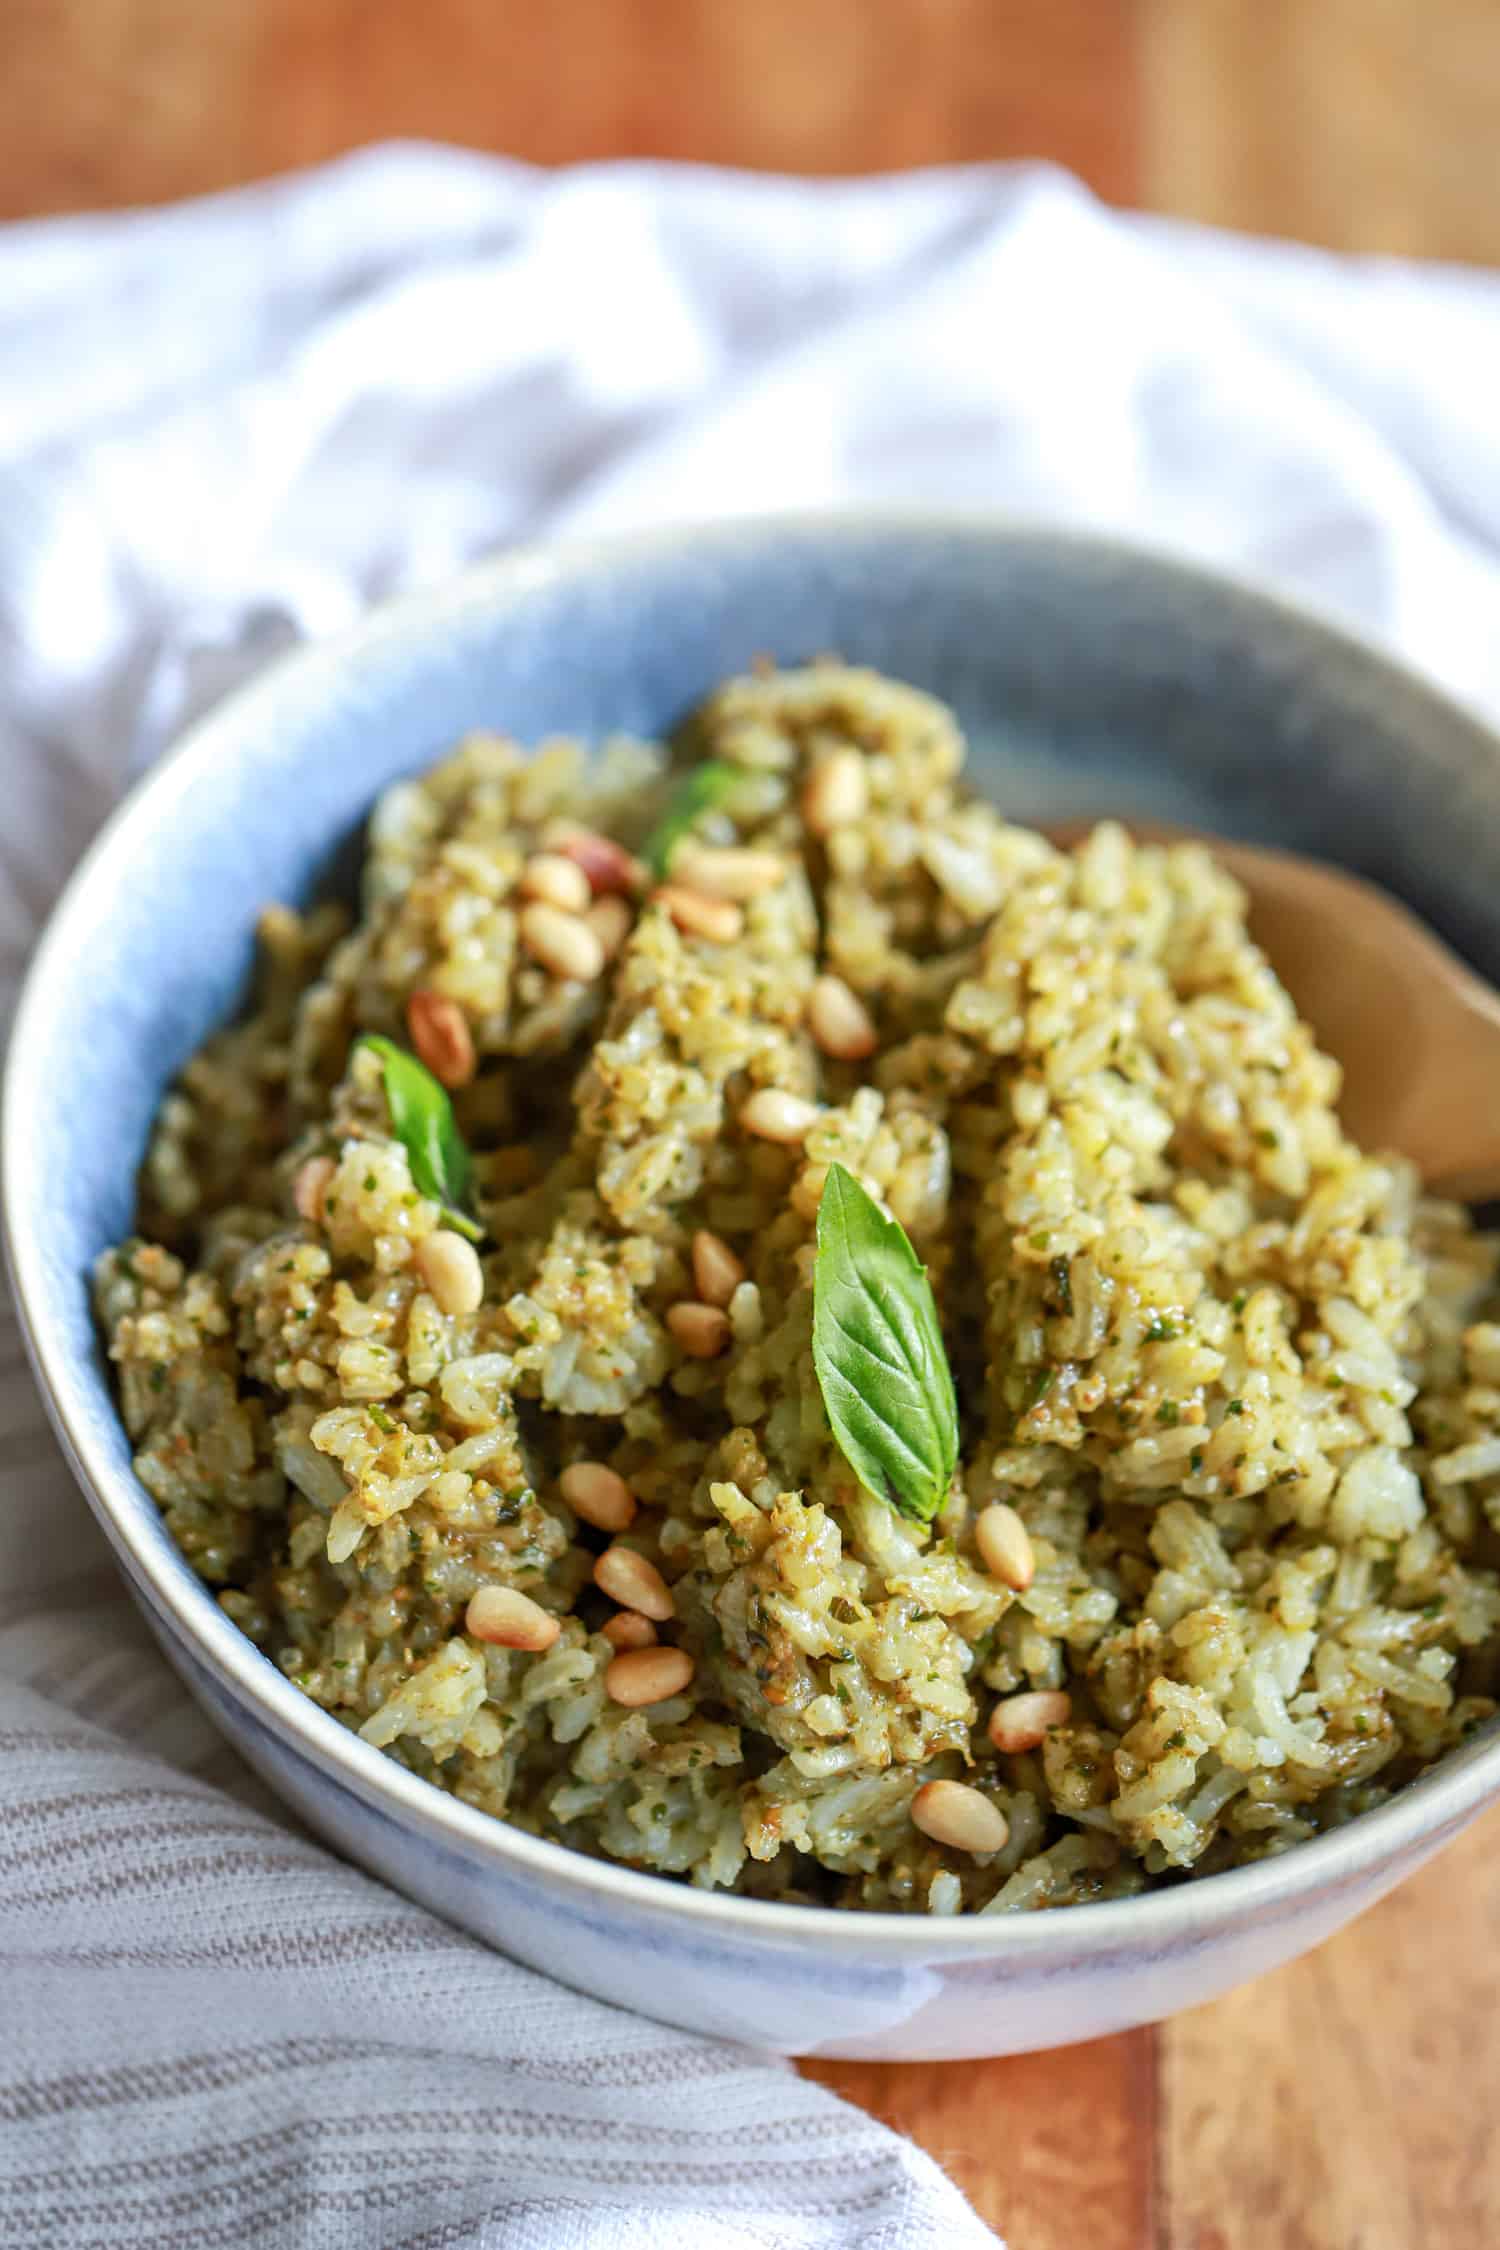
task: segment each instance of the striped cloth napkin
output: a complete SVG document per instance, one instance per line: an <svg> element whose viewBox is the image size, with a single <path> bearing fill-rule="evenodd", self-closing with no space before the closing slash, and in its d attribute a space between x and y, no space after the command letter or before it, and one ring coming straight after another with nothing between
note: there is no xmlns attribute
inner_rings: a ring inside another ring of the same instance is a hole
<svg viewBox="0 0 1500 2250"><path fill-rule="evenodd" d="M1378 631L1470 696L1499 709L1500 536L1500 282L1230 243L1105 214L1055 174L985 171L829 186L627 166L548 176L443 150L390 149L259 191L169 211L10 228L0 238L0 996L13 987L56 885L119 792L184 722L292 639L342 626L372 598L437 577L505 539L707 513L870 500L1007 505L1127 530L1254 570ZM993 2241L929 2159L781 2066L593 2004L499 1958L300 1840L198 1717L138 1623L46 1431L8 1314L0 1323L0 2241L96 2250L319 2246L940 2246Z"/></svg>

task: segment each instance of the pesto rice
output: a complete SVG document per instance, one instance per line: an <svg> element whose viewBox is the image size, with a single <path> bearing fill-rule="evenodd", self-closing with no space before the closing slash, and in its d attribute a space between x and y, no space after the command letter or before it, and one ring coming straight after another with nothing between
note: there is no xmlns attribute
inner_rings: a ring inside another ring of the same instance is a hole
<svg viewBox="0 0 1500 2250"><path fill-rule="evenodd" d="M1338 1078L1246 933L1243 894L1201 848L1138 848L1109 824L1067 855L962 790L960 730L930 695L828 663L727 683L671 748L473 740L374 808L358 911L268 909L254 1012L206 1044L165 1099L142 1172L137 1236L100 1260L95 1287L139 1471L183 1554L265 1656L335 1718L429 1781L526 1830L640 1868L765 1898L951 1915L1085 1903L1267 1857L1381 1800L1490 1714L1500 1622L1500 1330L1493 1246L1395 1159L1365 1157L1339 1129ZM815 1226L835 1164L900 1224L931 1280L958 1398L959 1465L930 1525L862 1487L834 1436L812 1356ZM471 1223L399 1117L389 1048L414 1050L447 1087L471 1165Z"/></svg>

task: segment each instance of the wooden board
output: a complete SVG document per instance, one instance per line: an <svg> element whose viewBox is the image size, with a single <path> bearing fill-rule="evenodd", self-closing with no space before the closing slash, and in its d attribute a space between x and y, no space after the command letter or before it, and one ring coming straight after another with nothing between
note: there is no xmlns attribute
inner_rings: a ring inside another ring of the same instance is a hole
<svg viewBox="0 0 1500 2250"><path fill-rule="evenodd" d="M1493 2250L1500 2241L1500 2140L1493 2121L1500 2080L1500 1811L1479 1822L1431 1867L1313 1955L1163 2027L1048 2055L949 2065L805 2064L807 2072L914 2137L938 2159L1013 2250L1395 2250Z"/></svg>
<svg viewBox="0 0 1500 2250"><path fill-rule="evenodd" d="M804 2071L918 2141L936 2158L987 2221L1006 2236L1013 2250L1157 2250L1151 2231L1155 2192L1157 2086L1155 2036L1146 2030L1045 2055L953 2064L807 2063Z"/></svg>
<svg viewBox="0 0 1500 2250"><path fill-rule="evenodd" d="M1103 194L1125 200L1135 188L1132 0L543 0L104 0L4 0L0 87L0 216L165 199L280 171L388 136L440 138L548 163L624 155L661 156L815 173L853 172L1006 156L1042 156L1075 169Z"/></svg>
<svg viewBox="0 0 1500 2250"><path fill-rule="evenodd" d="M1500 262L1500 9L1495 0L1141 0L1142 198L1149 206L1208 222L1301 238L1339 248Z"/></svg>
<svg viewBox="0 0 1500 2250"><path fill-rule="evenodd" d="M821 174L1031 155L1067 165L1104 196L1215 222L1353 248L1500 261L1497 122L1500 10L1495 0L545 0L89 0L0 0L0 217L158 200L258 178L390 135L437 137L545 162L647 154Z"/></svg>

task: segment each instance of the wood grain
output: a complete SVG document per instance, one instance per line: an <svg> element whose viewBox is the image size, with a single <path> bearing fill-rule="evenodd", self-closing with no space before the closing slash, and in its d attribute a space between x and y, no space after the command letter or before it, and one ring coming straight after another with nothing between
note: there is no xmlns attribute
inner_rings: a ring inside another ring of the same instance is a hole
<svg viewBox="0 0 1500 2250"><path fill-rule="evenodd" d="M1494 1811L1397 1893L1311 1956L1160 2028L1041 2056L945 2065L806 2064L804 2070L914 2138L934 2155L1013 2250L1379 2250L1492 2250L1500 2240L1500 2159L1492 2121L1500 2070L1500 1811Z"/></svg>
<svg viewBox="0 0 1500 2250"><path fill-rule="evenodd" d="M284 170L390 135L440 138L545 162L642 154L826 174L1015 155L1040 155L1076 169L1104 195L1127 198L1136 183L1132 0L688 0L421 0L70 0L4 0L4 68L0 70L0 216L158 200Z"/></svg>
<svg viewBox="0 0 1500 2250"><path fill-rule="evenodd" d="M1143 2031L1041 2055L978 2063L888 2065L820 2062L804 2064L805 2072L917 2140L943 2165L983 2217L1019 2250L1146 2250L1155 2202L1156 2087L1153 2034Z"/></svg>
<svg viewBox="0 0 1500 2250"><path fill-rule="evenodd" d="M0 79L0 217L151 201L228 186L393 135L440 138L546 162L650 154L819 174L978 159L1039 155L1074 169L1103 195L1201 219L1351 248L1500 261L1500 7L1492 0L686 0L312 0L4 0Z"/></svg>
<svg viewBox="0 0 1500 2250"><path fill-rule="evenodd" d="M1330 246L1491 262L1500 259L1500 6L1485 0L1141 0L1143 197L1152 207L1230 226L1295 236Z"/></svg>
<svg viewBox="0 0 1500 2250"><path fill-rule="evenodd" d="M1493 2125L1500 2074L1500 1814L1491 1813L1413 1881L1315 1954L1172 2024L1161 2035L1161 2199L1156 2250L1489 2250L1500 2241L1500 2171Z"/></svg>

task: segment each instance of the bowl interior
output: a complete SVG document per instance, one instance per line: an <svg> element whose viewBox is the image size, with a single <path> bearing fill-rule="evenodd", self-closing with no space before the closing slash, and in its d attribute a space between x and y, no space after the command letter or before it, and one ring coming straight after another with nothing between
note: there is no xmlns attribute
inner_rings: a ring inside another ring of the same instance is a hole
<svg viewBox="0 0 1500 2250"><path fill-rule="evenodd" d="M1500 770L1493 740L1475 721L1359 646L1248 591L1131 551L1036 531L955 524L807 522L727 527L505 560L286 665L207 721L97 844L40 954L10 1062L4 1149L8 1222L28 1320L71 1443L155 1573L192 1584L134 1477L89 1316L86 1278L94 1256L129 1226L135 1169L164 1083L243 994L259 907L308 895L391 779L422 768L473 727L518 735L660 733L720 679L763 653L789 663L829 649L934 689L954 704L971 737L973 779L1019 818L1118 808L1289 844L1342 861L1401 893L1484 972L1500 980Z"/></svg>

